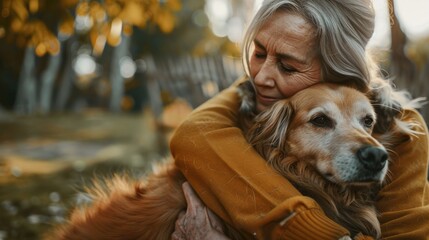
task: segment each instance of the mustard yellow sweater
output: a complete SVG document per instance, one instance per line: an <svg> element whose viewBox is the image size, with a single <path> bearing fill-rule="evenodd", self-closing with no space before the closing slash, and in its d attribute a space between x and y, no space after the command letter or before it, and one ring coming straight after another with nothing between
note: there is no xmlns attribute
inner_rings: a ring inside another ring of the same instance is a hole
<svg viewBox="0 0 429 240"><path fill-rule="evenodd" d="M237 126L237 116L239 101L234 85L199 107L178 127L170 143L171 151L176 163L207 206L225 220L237 228L243 230L258 239L335 239L348 234L347 230L327 217L317 203L312 199L302 195L284 178L271 169L247 142L242 132ZM395 150L398 156L394 158L390 166L390 183L385 186L378 195L377 205L380 215L383 239L429 239L429 185L427 180L428 156L428 141L427 128L421 116L414 110L405 110L403 119L416 121L424 127L425 135L420 135L396 147Z"/></svg>

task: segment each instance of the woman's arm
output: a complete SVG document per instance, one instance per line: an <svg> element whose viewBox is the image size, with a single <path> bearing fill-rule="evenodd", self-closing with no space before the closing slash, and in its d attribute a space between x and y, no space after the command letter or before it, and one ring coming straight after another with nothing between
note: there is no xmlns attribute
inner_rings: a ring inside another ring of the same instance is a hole
<svg viewBox="0 0 429 240"><path fill-rule="evenodd" d="M195 110L181 126L176 130L170 145L172 154L178 166L206 205L222 218L237 228L256 235L257 238L264 238L277 239L286 236L290 239L335 239L348 234L347 230L335 223L327 217L315 201L302 195L285 179L274 171L254 150L247 142L240 129L236 126L239 98L234 87L230 87Z"/></svg>
<svg viewBox="0 0 429 240"><path fill-rule="evenodd" d="M381 223L383 239L429 239L429 184L427 180L428 163L429 159L428 152L428 131L424 121L420 114L413 110L405 110L403 120L419 123L422 128L414 129L424 133L416 136L412 136L410 140L400 144L394 148L395 157L391 162L389 166L388 183L379 193L377 203L377 208L381 214L379 218Z"/></svg>

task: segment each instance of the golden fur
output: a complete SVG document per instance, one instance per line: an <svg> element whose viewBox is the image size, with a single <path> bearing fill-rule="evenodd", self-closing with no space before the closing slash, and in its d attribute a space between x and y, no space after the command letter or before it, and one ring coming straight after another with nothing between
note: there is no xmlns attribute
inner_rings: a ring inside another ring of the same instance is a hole
<svg viewBox="0 0 429 240"><path fill-rule="evenodd" d="M352 173L340 173L349 169L336 167L332 162L336 153L353 155L361 146L372 146L383 149L382 145L370 135L374 124L369 127L361 127L366 116L375 117L375 113L367 97L354 89L328 84L319 84L302 91L288 100L279 101L270 109L258 115L254 118L246 132L249 141L271 166L288 179L304 194L312 197L319 202L326 214L347 228L354 234L361 233L380 238L380 228L373 202L373 187L379 185L383 180L387 166L383 167L383 172L359 179L359 171ZM170 239L179 212L187 209L181 186L185 179L172 161L167 161L148 177L142 180L133 180L118 176L104 182L95 182L94 187L87 189L93 200L91 205L75 209L68 222L50 234L49 239ZM311 115L317 107L316 113L324 112L335 125L326 127L316 126L312 122ZM234 239L245 239L246 233L241 234L225 224L227 234Z"/></svg>
<svg viewBox="0 0 429 240"><path fill-rule="evenodd" d="M361 93L348 87L331 85L318 85L295 95L291 99L280 101L273 106L271 110L258 115L247 133L247 137L256 150L269 162L272 167L293 183L302 194L312 197L321 205L326 214L349 230L352 234L363 233L377 238L382 235L373 202L376 186L382 182L386 172L370 181L360 181L358 177L349 179L342 179L338 171L349 171L348 167L337 169L331 163L337 154L346 157L351 156L353 162L358 160L353 157L361 146L372 146L384 149L382 145L371 135L374 125L369 128L362 127L356 120L362 119L369 115L375 119L375 113L371 106L368 98ZM329 127L318 127L311 124L311 117L321 113L335 122L335 126ZM323 165L323 172L318 169L318 165ZM313 110L322 107L319 111L312 113ZM365 109L353 109L357 106ZM347 148L339 147L347 144ZM328 105L334 102L334 106ZM329 176L330 180L325 176Z"/></svg>

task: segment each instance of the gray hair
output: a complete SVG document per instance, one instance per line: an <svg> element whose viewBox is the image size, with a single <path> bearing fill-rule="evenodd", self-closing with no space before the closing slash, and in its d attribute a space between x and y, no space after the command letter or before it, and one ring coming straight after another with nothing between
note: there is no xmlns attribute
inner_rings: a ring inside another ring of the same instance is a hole
<svg viewBox="0 0 429 240"><path fill-rule="evenodd" d="M360 89L367 89L373 74L373 70L379 69L371 65L365 50L368 42L374 31L374 24L375 14L370 0L265 0L253 19L248 28L243 43L243 62L246 73L250 74L249 63L251 46L257 33L264 23L277 11L281 10L292 11L301 15L316 28L316 38L319 44L317 49L320 55L322 68L322 81L341 82L347 81L354 84Z"/></svg>
<svg viewBox="0 0 429 240"><path fill-rule="evenodd" d="M314 26L318 43L317 49L321 62L321 80L331 82L352 85L363 91L368 91L378 116L377 124L375 130L379 132L386 132L393 121L397 121L397 125L405 132L412 134L418 133L413 130L414 123L406 123L398 124L400 120L396 119L403 108L419 108L422 104L421 99L412 100L406 91L395 91L390 82L382 78L378 65L374 62L366 48L368 42L374 32L375 14L371 0L264 0L263 4L254 17L247 30L243 43L243 62L246 73L250 76L250 49L257 33L266 21L277 11L288 11L299 14Z"/></svg>

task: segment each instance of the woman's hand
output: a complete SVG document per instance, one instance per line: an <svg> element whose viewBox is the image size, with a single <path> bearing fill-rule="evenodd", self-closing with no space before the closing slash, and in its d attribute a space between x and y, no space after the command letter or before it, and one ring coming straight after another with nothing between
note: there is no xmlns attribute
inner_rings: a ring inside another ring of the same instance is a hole
<svg viewBox="0 0 429 240"><path fill-rule="evenodd" d="M196 194L192 188L186 181L182 186L183 191L187 202L187 208L186 212L182 212L180 213L175 225L175 230L172 235L172 240L200 239L203 240L229 240L224 234L221 220L211 211L205 206Z"/></svg>

